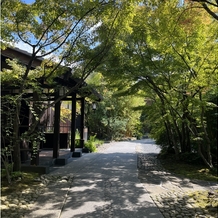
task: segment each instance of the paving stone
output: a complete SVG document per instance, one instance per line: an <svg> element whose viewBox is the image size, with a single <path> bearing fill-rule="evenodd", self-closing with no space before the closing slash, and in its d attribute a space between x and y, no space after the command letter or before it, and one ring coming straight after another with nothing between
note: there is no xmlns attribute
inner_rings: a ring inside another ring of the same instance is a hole
<svg viewBox="0 0 218 218"><path fill-rule="evenodd" d="M152 152L147 151L151 148L144 147L140 145L135 147L138 155L137 162L139 177L143 185L146 189L159 209L165 217L177 218L186 217L184 218L205 217L210 217L202 211L197 209L193 210L195 201L194 201L187 196L190 191L197 190L200 188L208 189L212 188L217 190L217 185L208 185L203 187L203 185L197 181L192 182L191 180L178 178L165 171L156 157ZM36 179L39 189L31 190L33 189L27 189L22 192L18 192L8 196L1 196L2 205L1 206L2 217L10 218L11 217L23 217L26 213L28 216L28 211L30 207L34 206L34 204L40 196L49 191L49 187L56 188L57 190L69 186L74 182L73 176L64 176L44 175ZM120 188L114 189L112 180L105 180L104 187L104 201L109 203L102 206L100 205L98 209L95 208L96 211L101 211L101 213L96 213L94 217L96 218L101 217L106 217L110 218L117 217L117 213L112 209L116 207L112 203L111 198L112 194L117 194L117 203L120 203L119 198L121 198L122 194L118 195ZM124 205L126 210L137 210L143 202L137 205ZM112 146L109 143L99 147L99 153ZM122 187L125 186L125 182L120 182L118 187ZM115 171L113 169L110 179L113 179ZM128 186L123 192L123 194L128 193ZM129 217L125 213L120 216L123 217ZM46 211L41 211L42 215ZM88 166L92 170L92 166ZM7 213L3 210L7 209ZM115 165L114 165L114 167L120 167ZM110 164L115 164L116 162Z"/></svg>

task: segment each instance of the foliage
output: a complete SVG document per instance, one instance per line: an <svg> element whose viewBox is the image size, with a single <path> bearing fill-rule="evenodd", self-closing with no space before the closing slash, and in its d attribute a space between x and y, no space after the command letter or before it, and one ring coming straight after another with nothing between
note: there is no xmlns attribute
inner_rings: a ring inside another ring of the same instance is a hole
<svg viewBox="0 0 218 218"><path fill-rule="evenodd" d="M102 72L104 76L120 86L125 92L130 94L139 92L146 100L146 104L144 113L150 125L153 137L159 141L164 145L175 151L175 155L179 158L179 154L187 152L197 151L206 165L213 169L213 163L211 155L211 149L212 143L209 137L206 118L206 112L218 106L209 102L208 94L213 92L217 96L216 88L217 84L217 55L218 50L217 37L217 23L202 9L194 6L191 10L187 10L186 6L178 7L178 1L154 1L150 0L145 3L138 6L137 11L130 25L132 32L121 35L119 44L112 51L107 65Z"/></svg>
<svg viewBox="0 0 218 218"><path fill-rule="evenodd" d="M181 161L176 160L172 154L171 155L167 154L169 155L164 157L164 158L160 156L158 158L165 169L177 175L187 178L192 179L196 179L200 180L217 182L217 170L215 170L215 171L209 168L205 168L205 166L202 161L203 160L197 159L196 160L196 155L191 157L195 161L191 163L184 160L179 160Z"/></svg>
<svg viewBox="0 0 218 218"><path fill-rule="evenodd" d="M89 140L86 141L84 145L85 145L85 148L89 149L90 152L95 152L96 150L96 144L95 139L96 135L92 136L90 136Z"/></svg>
<svg viewBox="0 0 218 218"><path fill-rule="evenodd" d="M2 2L2 46L5 47L9 40L19 41L31 47L30 62L25 66L20 65L16 60L8 61L11 69L2 71L3 89L11 84L19 88L19 95L7 96L9 102L12 101L13 109L12 113L13 121L4 132L9 129L13 138L13 148L15 154L19 154L20 139L19 132L20 115L26 90L30 88L34 91L36 100L31 109L33 116L32 124L25 135L25 140L30 140L31 136L36 147L39 139L34 140L42 113L45 109L39 103L43 96L39 81L42 76L48 84L52 84L53 78L62 75L66 69L60 65L71 66L74 76L81 78L81 84L87 78L104 97L104 101L99 103L96 112L88 111L86 120L92 134L105 139L117 139L124 136L131 136L144 134L144 128L148 129L156 140L175 152L176 157L179 158L180 153L186 153L197 152L208 167L212 168L215 157L210 152L216 150L215 145L217 138L214 133L216 128L211 120L217 119L217 102L211 101L211 95L217 98L217 55L218 51L217 36L218 30L217 21L213 19L207 9L213 9L217 6L209 6L212 2L199 1L195 4L202 4L203 8L190 4L178 6L178 0L166 1L157 1L153 0L145 1L124 0L120 1L90 1L48 0L45 6L44 1L38 0L31 4L16 0ZM46 58L40 67L33 70L32 65L36 58ZM74 91L75 86L67 90L67 94L52 102L53 105ZM142 126L139 122L142 103L146 105L141 116ZM19 171L20 159L17 155L15 165ZM32 100L25 98L26 105L30 105Z"/></svg>
<svg viewBox="0 0 218 218"><path fill-rule="evenodd" d="M86 149L87 149L91 152L96 152L98 146L102 145L102 144L105 142L96 138L96 135L92 135L94 136L90 136L88 140L86 141L84 145Z"/></svg>
<svg viewBox="0 0 218 218"><path fill-rule="evenodd" d="M76 129L75 138L75 147L78 148L80 147L80 134L78 129Z"/></svg>
<svg viewBox="0 0 218 218"><path fill-rule="evenodd" d="M11 184L8 184L6 180L5 179L5 172L3 169L1 172L1 196L6 196L14 192L21 192L29 187L36 187L39 185L34 182L34 179L40 175L37 173L28 173L17 171L19 172L14 172L13 177Z"/></svg>
<svg viewBox="0 0 218 218"><path fill-rule="evenodd" d="M198 2L200 6L201 5L207 13L211 15L214 19L218 20L217 12L218 8L218 1L216 0L211 1L203 0L190 0L193 2ZM190 6L193 7L193 5ZM194 6L195 8L195 5Z"/></svg>
<svg viewBox="0 0 218 218"><path fill-rule="evenodd" d="M95 138L95 143L96 147L100 146L105 143L103 142L105 141Z"/></svg>
<svg viewBox="0 0 218 218"><path fill-rule="evenodd" d="M69 119L70 116L71 118L71 112L72 114L71 110L62 106L60 112L60 118L62 122L67 122L65 121Z"/></svg>
<svg viewBox="0 0 218 218"><path fill-rule="evenodd" d="M101 65L113 45L113 41L121 30L127 28L129 19L122 19L129 17L131 21L131 10L135 2L125 0L117 2L111 1L92 1L51 0L45 1L37 0L31 4L27 4L20 0L6 0L1 2L1 48L4 49L8 46L18 43L23 47L29 47L29 58L28 63L20 63L15 60L8 60L8 63L11 68L1 72L2 82L2 89L6 89L14 84L18 91L17 96L7 95L8 99L14 98L13 103L14 108L13 117L13 125L10 131L13 136L14 162L15 171L19 171L21 166L20 155L20 147L21 141L29 141L33 140L32 144L37 149L41 136L36 138L40 124L40 119L46 109L54 105L78 88L91 73ZM51 91L57 91L63 87L54 84L54 77L60 76L67 71L70 67L74 76L80 78L79 83L75 86L68 89L66 94L46 105L42 105L43 99L43 91L40 86L42 81L49 85L55 85L56 89ZM31 110L33 116L29 129L20 138L19 131L19 125L22 112L22 100L29 106L34 99ZM34 68L34 60L44 58L40 67ZM26 98L26 91L31 89L34 94L33 99Z"/></svg>
<svg viewBox="0 0 218 218"><path fill-rule="evenodd" d="M212 217L216 217L217 215L218 203L217 198L218 194L218 190L216 188L213 192L203 191L194 191L188 194L190 195L186 196L191 199L192 199L193 204L198 208L205 211L206 210L208 214Z"/></svg>
<svg viewBox="0 0 218 218"><path fill-rule="evenodd" d="M1 98L1 104L2 102L1 109L1 161L3 165L2 167L3 167L6 173L6 177L9 184L11 183L13 171L13 167L14 163L12 158L14 149L13 146L14 135L13 134L13 123L14 117L13 115L15 111L14 99L15 98L11 97L7 99L7 96Z"/></svg>
<svg viewBox="0 0 218 218"><path fill-rule="evenodd" d="M144 101L139 97L129 96L122 93L121 94L118 86L110 83L100 72L97 72L88 78L88 83L94 86L96 90L103 95L104 99L102 102L97 103L97 107L95 111L91 110L88 110L86 117L87 126L89 127L89 131L93 134L97 134L98 138L106 140L117 140L121 139L125 137L131 137L137 134L137 130L140 114L140 110L135 109Z"/></svg>

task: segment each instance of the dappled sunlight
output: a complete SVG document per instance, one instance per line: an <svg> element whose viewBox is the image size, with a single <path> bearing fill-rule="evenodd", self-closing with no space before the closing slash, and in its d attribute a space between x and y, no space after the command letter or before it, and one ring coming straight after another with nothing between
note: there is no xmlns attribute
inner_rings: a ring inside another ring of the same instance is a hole
<svg viewBox="0 0 218 218"><path fill-rule="evenodd" d="M195 203L198 202L192 198L188 192L165 192L160 195L156 195L152 196L152 198L163 214L163 215L167 217L167 216L176 217L180 215L180 216L185 217L217 217L217 208L215 207L210 207L206 208ZM208 199L205 199L205 206L207 203Z"/></svg>
<svg viewBox="0 0 218 218"><path fill-rule="evenodd" d="M112 142L109 148L103 152L86 154L79 158L73 158L66 166L60 166L52 171L49 175L52 178L62 178L59 183L54 181L48 184L44 192L39 197L31 210L26 217L36 217L40 218L47 214L45 217L58 217L62 218L73 217L88 217L92 218L101 217L115 217L119 218L126 217L149 217L162 218L161 214L151 198L149 190L140 181L140 171L137 167L139 162L137 151L139 147L143 147L151 148L150 154L154 155L158 154L152 149L153 144L144 144L145 139L139 142ZM158 184L159 180L151 179L155 175L158 177L162 176L155 172L150 165L150 171L145 178L150 185ZM65 181L63 181L69 177L72 178Z"/></svg>
<svg viewBox="0 0 218 218"><path fill-rule="evenodd" d="M75 217L79 218L88 217L90 218L103 217L124 218L129 217L149 217L160 218L164 216L179 217L188 217L188 214L193 217L197 215L205 214L205 210L194 203L192 198L187 194L187 190L192 190L200 188L208 188L208 184L193 183L188 179L177 177L164 169L157 158L158 148L151 140L142 140L135 142L131 141L123 142L113 142L108 149L103 152L83 155L81 158L74 158L66 166L60 166L54 170L47 176L43 176L44 179L49 181L48 183L32 208L28 208L27 218L32 217L37 218L46 217L51 218L56 217L60 218Z"/></svg>
<svg viewBox="0 0 218 218"><path fill-rule="evenodd" d="M74 181L71 188L69 190L65 205L62 212L61 217L104 217L104 216L111 217L135 217L143 217L139 214L145 214L149 217L162 217L150 198L147 192L137 178L137 157L135 153L135 144L127 142L118 142L123 145L116 148L116 144L106 151L97 155L92 155L93 158L89 159L87 156L84 162L80 158L78 166L81 170L77 171L76 168L76 160L72 165L71 172L75 171Z"/></svg>

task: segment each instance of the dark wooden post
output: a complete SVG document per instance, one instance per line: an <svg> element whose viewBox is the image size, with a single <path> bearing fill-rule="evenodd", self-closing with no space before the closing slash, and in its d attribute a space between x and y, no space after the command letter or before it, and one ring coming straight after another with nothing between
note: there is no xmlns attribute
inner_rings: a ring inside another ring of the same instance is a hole
<svg viewBox="0 0 218 218"><path fill-rule="evenodd" d="M61 103L60 101L55 104L54 121L54 133L53 150L53 158L58 158L59 156L60 139L60 109ZM57 90L55 94L55 98L56 100L59 96L59 91Z"/></svg>
<svg viewBox="0 0 218 218"><path fill-rule="evenodd" d="M83 148L84 146L84 129L85 115L85 98L81 98L81 123L80 127L81 125L80 134L81 132L80 137L80 147Z"/></svg>
<svg viewBox="0 0 218 218"><path fill-rule="evenodd" d="M29 126L29 114L30 112L29 107L24 100L23 102L22 100L21 104L20 127L19 129L20 135L28 130ZM30 151L29 144L29 143L24 140L21 143L21 149L20 147L21 155L21 163L24 162L25 162L29 159L28 156L28 152Z"/></svg>
<svg viewBox="0 0 218 218"><path fill-rule="evenodd" d="M38 147L34 148L33 149L33 145L32 143L31 159L31 165L39 165L39 151L40 141L35 142L38 144L34 145ZM38 96L37 92L33 92L33 98L34 102L33 103L33 107L36 113L39 114L40 114L40 111L37 106L37 100L39 100L39 96ZM35 118L33 115L33 123L35 122ZM41 131L39 129L37 130ZM39 126L37 127L39 128Z"/></svg>
<svg viewBox="0 0 218 218"><path fill-rule="evenodd" d="M75 142L76 126L76 93L72 93L72 104L71 119L71 152L74 152L75 150Z"/></svg>

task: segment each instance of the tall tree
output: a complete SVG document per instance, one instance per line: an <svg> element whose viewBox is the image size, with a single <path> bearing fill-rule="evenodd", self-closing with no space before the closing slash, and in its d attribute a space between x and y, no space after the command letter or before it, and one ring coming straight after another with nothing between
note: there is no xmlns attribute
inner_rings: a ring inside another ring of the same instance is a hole
<svg viewBox="0 0 218 218"><path fill-rule="evenodd" d="M178 7L178 1L163 1L159 2L150 0L139 6L131 26L132 30L131 34L123 34L122 37L114 50L108 63L109 67L105 70L105 75L114 80L122 80L122 84L131 84L130 90L143 90L145 93L145 97L152 98L153 104L157 104L156 111L159 115L160 123L166 130L170 143L175 150L177 155L181 152L190 152L193 148L190 140L194 140L198 146L198 151L204 161L209 167L213 167L211 158L210 147L210 141L206 130L205 115L205 111L210 107L216 106L207 103L206 93L215 91L217 80L216 76L217 72L217 25L207 14L204 10L197 8L190 10L186 10L186 7Z"/></svg>
<svg viewBox="0 0 218 218"><path fill-rule="evenodd" d="M140 110L135 109L140 109L140 105L144 103L143 99L138 96L134 95L127 95L123 91L118 85L111 84L110 81L103 77L103 75L99 72L94 73L88 79L89 84L92 84L95 89L99 91L104 96L104 100L98 103L96 111L89 112L87 118L88 125L92 134L97 134L98 137L109 140L120 139L134 136L139 135L138 127L139 123L140 115Z"/></svg>
<svg viewBox="0 0 218 218"><path fill-rule="evenodd" d="M108 52L113 45L113 41L118 35L119 29L127 25L123 17L127 18L131 13L130 9L135 1L122 1L118 2L102 0L102 1L97 0L91 1L86 0L82 1L78 0L73 1L69 0L49 0L45 2L42 0L37 0L30 4L26 4L19 0L6 0L0 3L2 7L1 20L2 26L1 30L2 34L2 49L13 43L21 43L30 47L30 52L31 56L29 62L24 68L17 63L11 62L12 69L10 72L16 76L9 79L7 70L1 73L5 74L3 84L14 83L20 91L14 99L13 103L15 107L14 114L14 121L12 130L14 141L13 143L15 158L14 170L20 170L20 150L19 121L19 116L21 112L21 103L23 99L30 105L30 99L23 98L26 88L32 88L33 92L37 93L37 100L40 101L42 96L42 91L37 79L42 78L48 81L52 81L52 78L62 73L61 65L71 67L74 75L80 77L81 84L103 61L106 57ZM33 108L35 115L39 118L35 119L27 133L25 133L25 137L32 135L39 123L40 118L46 108L39 108L37 105ZM33 61L38 58L42 58L46 59L40 67L35 70L32 70ZM99 29L104 29L104 39L99 37ZM71 94L76 87L69 89L65 96ZM51 104L53 105L62 99L61 97ZM19 68L19 74L15 70ZM106 21L107 25L103 25Z"/></svg>

